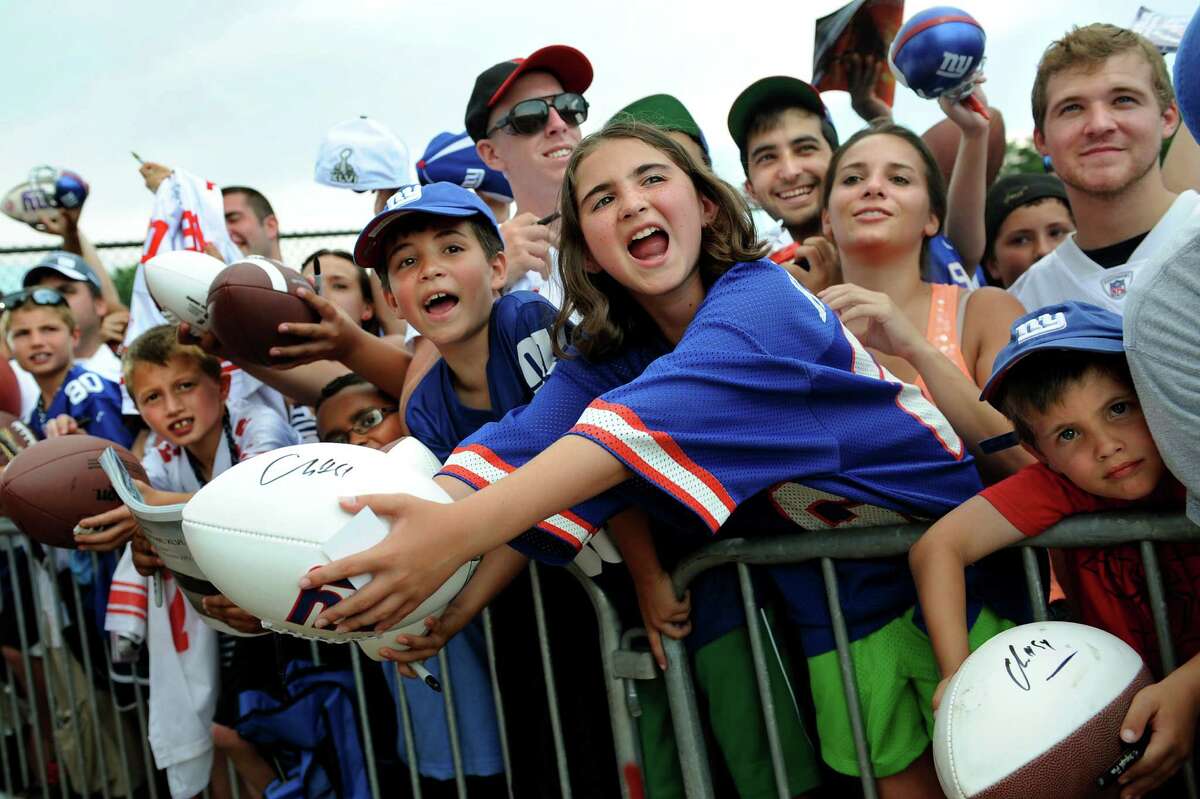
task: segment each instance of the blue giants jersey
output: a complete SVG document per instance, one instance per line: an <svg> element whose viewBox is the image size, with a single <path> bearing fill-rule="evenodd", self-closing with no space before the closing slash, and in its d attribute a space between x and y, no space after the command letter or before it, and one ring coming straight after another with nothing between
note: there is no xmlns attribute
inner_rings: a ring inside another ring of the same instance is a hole
<svg viewBox="0 0 1200 799"><path fill-rule="evenodd" d="M133 437L122 418L122 401L120 387L115 383L87 370L81 364L75 364L69 369L62 385L46 409L36 408L30 414L29 427L40 438L44 437L44 427L47 421L63 414L73 417L88 434L107 439L127 447L132 443Z"/></svg>
<svg viewBox="0 0 1200 799"><path fill-rule="evenodd" d="M406 409L406 423L412 436L424 443L443 462L461 441L487 423L500 420L508 410L528 403L546 380L555 363L552 344L552 327L557 310L536 292L517 291L503 296L492 307L488 330L489 353L486 370L487 380L492 409L484 410L466 407L459 400L453 386L451 372L444 360L439 360L421 380L410 396Z"/></svg>
<svg viewBox="0 0 1200 799"><path fill-rule="evenodd" d="M930 239L925 267L925 282L954 285L970 290L987 284L982 268L977 264L970 273L963 265L961 255L946 236L940 234Z"/></svg>
<svg viewBox="0 0 1200 799"><path fill-rule="evenodd" d="M883 369L841 324L834 312L769 261L737 264L714 283L681 341L669 352L649 345L597 364L578 358L560 360L554 375L530 405L481 430L454 452L443 470L478 488L503 477L567 433L583 436L604 447L634 473L637 479L549 518L513 542L521 551L554 563L569 560L600 523L632 501L678 529L680 512L696 526L715 533L739 510L730 527L773 531L861 526L940 516L977 492L981 485L972 460L949 423L915 386L902 383ZM916 601L905 562L840 562L844 593L870 605L860 614L846 608L854 635L882 625ZM787 604L800 611L799 624L827 627L827 613L818 570L810 567ZM824 637L805 649L810 656L833 643ZM868 586L879 598L857 597L856 587ZM855 579L862 569L879 571Z"/></svg>

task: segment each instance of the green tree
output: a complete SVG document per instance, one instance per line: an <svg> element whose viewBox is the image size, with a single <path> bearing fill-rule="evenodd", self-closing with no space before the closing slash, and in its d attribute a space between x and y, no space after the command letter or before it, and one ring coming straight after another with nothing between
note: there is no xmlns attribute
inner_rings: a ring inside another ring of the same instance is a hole
<svg viewBox="0 0 1200 799"><path fill-rule="evenodd" d="M126 307L130 306L133 286L137 265L133 264L128 266L116 268L112 270L111 275L116 289L122 301Z"/></svg>
<svg viewBox="0 0 1200 799"><path fill-rule="evenodd" d="M1042 157L1033 146L1031 139L1023 140L1010 140L1006 142L1005 154L1000 171L1000 175L1027 173L1040 174L1045 171Z"/></svg>

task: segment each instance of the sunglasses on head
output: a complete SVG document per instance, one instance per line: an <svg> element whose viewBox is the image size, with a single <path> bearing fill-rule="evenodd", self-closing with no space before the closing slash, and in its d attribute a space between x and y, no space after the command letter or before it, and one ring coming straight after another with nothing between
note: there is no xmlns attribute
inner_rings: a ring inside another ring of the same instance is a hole
<svg viewBox="0 0 1200 799"><path fill-rule="evenodd" d="M49 306L66 305L67 301L58 291L50 288L38 287L40 288L31 288L5 295L0 300L0 311L10 311L15 310L29 303L41 306Z"/></svg>
<svg viewBox="0 0 1200 799"><path fill-rule="evenodd" d="M358 414L353 420L349 431L333 431L324 437L324 442L344 444L349 443L349 434L365 435L371 430L379 426L387 416L398 411L398 407L385 407L383 408L369 408Z"/></svg>
<svg viewBox="0 0 1200 799"><path fill-rule="evenodd" d="M553 107L566 124L572 127L577 127L587 120L589 106L583 96L577 93L565 92L546 98L533 98L519 102L488 131L488 135L507 126L514 135L529 135L541 131L548 121L550 108Z"/></svg>

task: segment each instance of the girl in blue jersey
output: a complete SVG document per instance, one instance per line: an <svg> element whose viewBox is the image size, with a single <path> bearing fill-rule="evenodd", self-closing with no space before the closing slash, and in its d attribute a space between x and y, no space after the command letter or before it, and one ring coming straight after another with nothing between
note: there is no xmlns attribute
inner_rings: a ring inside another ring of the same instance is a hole
<svg viewBox="0 0 1200 799"><path fill-rule="evenodd" d="M687 158L679 146L653 127L618 121L584 140L572 156L563 185L561 262L567 294L560 321L575 313L581 319L553 374L531 404L480 430L456 449L438 479L458 501L441 506L401 495L348 498L343 507L352 512L367 506L394 519L391 536L375 548L311 572L300 585L308 587L367 572L375 575L369 586L325 612L320 622L344 629L390 625L440 585L459 564L505 542L547 562L567 562L605 519L636 503L673 534L695 536L730 531L745 535L880 524L941 515L978 491L979 479L958 435L916 387L900 383L875 362L830 309L763 256L746 207L733 189ZM878 652L856 653L874 767L885 796L936 796L922 700L904 657L892 651L887 673L867 673ZM772 570L809 656L824 759L841 772L856 773L819 569L800 564ZM856 645L900 623L911 627L915 593L904 560L845 561L836 567L848 625ZM938 677L930 652L931 691Z"/></svg>

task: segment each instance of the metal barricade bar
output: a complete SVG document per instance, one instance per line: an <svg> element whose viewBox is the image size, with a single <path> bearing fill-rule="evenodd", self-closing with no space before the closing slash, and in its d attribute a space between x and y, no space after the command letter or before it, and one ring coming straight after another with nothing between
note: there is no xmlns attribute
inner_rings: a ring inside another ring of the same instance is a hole
<svg viewBox="0 0 1200 799"><path fill-rule="evenodd" d="M909 524L837 532L826 536L810 533L749 539L728 539L712 543L682 561L671 578L679 597L700 573L726 563L737 563L740 571L747 565L772 565L820 559L864 794L869 799L877 795L857 692L848 637L838 595L833 560L887 557L905 554L927 527L923 525ZM1151 609L1166 674L1174 668L1175 660L1168 625L1162 579L1152 542L1194 541L1198 536L1197 527L1181 514L1129 513L1109 513L1077 516L1063 521L1039 536L1013 544L1024 549L1022 555L1033 615L1040 621L1047 617L1040 576L1032 547L1051 548L1101 547L1140 541L1151 601ZM680 642L663 639L669 662L682 668L667 670L668 693L684 775L685 795L691 799L712 797L711 781L707 778L707 759L694 692L686 667L686 655ZM1190 799L1199 799L1191 760L1183 767ZM752 645L755 670L766 667L761 649ZM692 767L703 769L703 782L687 779ZM768 737L772 721L768 719Z"/></svg>

